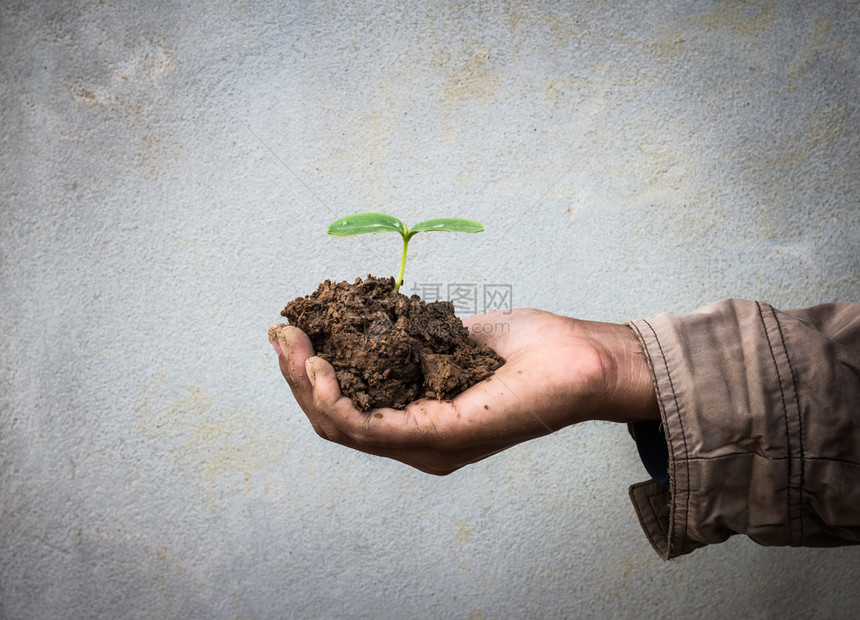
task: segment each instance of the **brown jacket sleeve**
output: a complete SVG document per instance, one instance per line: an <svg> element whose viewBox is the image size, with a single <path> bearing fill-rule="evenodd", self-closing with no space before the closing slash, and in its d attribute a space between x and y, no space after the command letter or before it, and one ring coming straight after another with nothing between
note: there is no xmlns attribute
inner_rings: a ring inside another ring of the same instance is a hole
<svg viewBox="0 0 860 620"><path fill-rule="evenodd" d="M650 366L661 410L662 426L669 449L669 486L650 481L633 485L629 492L642 526L655 549L665 560L681 556L705 545L720 542L735 534L744 534L762 545L825 546L860 544L860 303L827 304L801 310L779 311L761 302L727 299L686 315L663 314L628 323L637 333Z"/></svg>

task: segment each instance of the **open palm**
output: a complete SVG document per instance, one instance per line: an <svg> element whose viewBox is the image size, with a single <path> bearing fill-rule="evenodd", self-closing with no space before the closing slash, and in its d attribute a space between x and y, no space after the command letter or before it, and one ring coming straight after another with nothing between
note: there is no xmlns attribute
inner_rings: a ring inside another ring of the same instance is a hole
<svg viewBox="0 0 860 620"><path fill-rule="evenodd" d="M586 419L604 419L622 422L659 418L647 366L633 332L625 325L581 321L534 309L518 309L506 314L498 312L472 317L464 322L474 340L495 349L507 362L490 377L450 400L419 399L402 410L381 408L362 413L341 393L332 366L315 355L308 336L296 328L281 325L269 334L279 358L280 367L295 397L319 436L371 454L394 458L428 473L446 474L526 440L538 437Z"/></svg>

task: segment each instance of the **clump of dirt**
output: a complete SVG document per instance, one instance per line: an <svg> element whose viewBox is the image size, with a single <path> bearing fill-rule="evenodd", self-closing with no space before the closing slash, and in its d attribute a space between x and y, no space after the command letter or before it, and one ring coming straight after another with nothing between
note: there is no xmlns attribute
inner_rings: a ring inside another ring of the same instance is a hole
<svg viewBox="0 0 860 620"><path fill-rule="evenodd" d="M467 329L456 315L450 301L425 302L416 295L409 297L394 290L394 278L379 279L369 275L365 280L359 278L352 284L325 280L313 294L291 301L281 313L294 326L308 334L318 355L333 365L343 395L350 397L358 410L365 411L380 407L403 408L408 403L422 397L449 399L490 376L505 360L491 349L469 340Z"/></svg>

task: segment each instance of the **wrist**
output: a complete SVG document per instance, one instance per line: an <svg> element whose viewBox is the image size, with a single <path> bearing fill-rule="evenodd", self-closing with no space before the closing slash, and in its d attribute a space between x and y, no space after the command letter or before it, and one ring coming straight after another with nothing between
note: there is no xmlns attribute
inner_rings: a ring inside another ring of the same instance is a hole
<svg viewBox="0 0 860 620"><path fill-rule="evenodd" d="M603 327L600 339L603 345L605 374L606 378L603 415L598 418L621 423L628 423L652 420L660 420L660 412L648 359L636 333L626 324L599 324Z"/></svg>
<svg viewBox="0 0 860 620"><path fill-rule="evenodd" d="M625 422L635 422L651 420L661 421L661 416L649 360L637 335L632 328L627 325L622 325L626 335L625 341L627 345L625 349L627 376L625 380L629 388L630 396L630 402L634 405L629 412L630 418Z"/></svg>

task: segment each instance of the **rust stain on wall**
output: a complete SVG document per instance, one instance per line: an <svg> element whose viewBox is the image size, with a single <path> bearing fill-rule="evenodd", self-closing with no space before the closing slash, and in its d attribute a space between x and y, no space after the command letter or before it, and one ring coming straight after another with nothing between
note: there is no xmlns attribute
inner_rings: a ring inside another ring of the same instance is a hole
<svg viewBox="0 0 860 620"><path fill-rule="evenodd" d="M743 2L739 0L726 0L719 9L710 13L689 16L670 21L666 26L662 34L649 40L640 41L627 37L620 37L623 42L633 45L642 46L650 55L672 61L680 59L687 41L694 39L701 30L713 30L728 29L746 37L760 35L772 27L776 19L778 11L778 2Z"/></svg>
<svg viewBox="0 0 860 620"><path fill-rule="evenodd" d="M721 8L711 13L699 16L691 17L686 20L694 24L711 29L728 28L740 34L747 35L756 35L764 32L771 28L777 15L778 3L774 2L749 2L738 0L725 0Z"/></svg>
<svg viewBox="0 0 860 620"><path fill-rule="evenodd" d="M764 163L770 166L781 167L799 164L804 162L818 145L834 140L841 134L847 121L851 114L851 109L846 106L838 108L825 108L817 111L811 115L804 129L802 136L797 137L787 153L776 159Z"/></svg>
<svg viewBox="0 0 860 620"><path fill-rule="evenodd" d="M498 94L501 83L498 73L488 68L490 52L486 47L473 50L465 59L462 55L453 60L447 53L439 57L436 63L446 74L442 88L443 104L443 117L442 121L445 143L451 143L455 137L451 121L455 109L470 101L485 104Z"/></svg>
<svg viewBox="0 0 860 620"><path fill-rule="evenodd" d="M831 26L829 21L823 17L817 16L813 21L811 37L805 41L803 46L787 68L789 83L781 92L785 92L793 90L797 87L799 78L807 72L819 54L827 51L830 43Z"/></svg>
<svg viewBox="0 0 860 620"><path fill-rule="evenodd" d="M251 495L253 476L266 470L278 461L287 449L285 435L263 436L259 430L263 425L259 414L248 408L219 408L206 392L196 386L172 387L167 382L165 373L160 373L151 384L142 390L135 403L135 410L141 416L138 428L141 434L170 453L170 461L175 474L183 476L192 475L212 506L222 494L220 488L227 488L229 494Z"/></svg>
<svg viewBox="0 0 860 620"><path fill-rule="evenodd" d="M459 67L448 76L444 88L445 100L466 100L473 99L483 103L496 94L500 85L500 79L498 75L487 70L487 60L489 56L489 50L485 48L474 50L463 68Z"/></svg>

